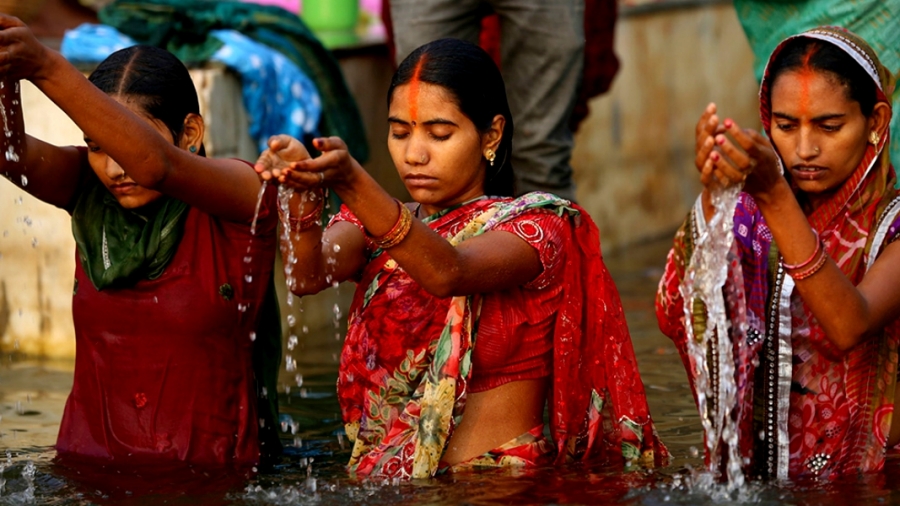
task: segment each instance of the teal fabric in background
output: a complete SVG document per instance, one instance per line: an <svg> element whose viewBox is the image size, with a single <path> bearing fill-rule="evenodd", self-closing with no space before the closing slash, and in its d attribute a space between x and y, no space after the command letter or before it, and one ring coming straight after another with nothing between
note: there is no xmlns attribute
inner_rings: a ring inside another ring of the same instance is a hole
<svg viewBox="0 0 900 506"><path fill-rule="evenodd" d="M141 43L166 48L185 63L196 64L209 60L222 46L222 42L212 35L214 30L234 30L280 52L300 68L315 84L321 97L322 115L318 128L322 136L340 136L346 143L352 156L363 164L368 158L369 152L361 117L355 101L348 88L335 58L296 15L278 7L230 1L194 0L117 0L100 11L100 20Z"/></svg>
<svg viewBox="0 0 900 506"><path fill-rule="evenodd" d="M790 36L821 25L834 25L846 28L865 39L877 53L881 61L896 78L900 73L900 0L734 0L735 9L755 56L755 72L758 82L761 78L770 54L781 41ZM895 168L900 167L900 98L900 90L896 86L892 98L894 114L891 124L891 159Z"/></svg>

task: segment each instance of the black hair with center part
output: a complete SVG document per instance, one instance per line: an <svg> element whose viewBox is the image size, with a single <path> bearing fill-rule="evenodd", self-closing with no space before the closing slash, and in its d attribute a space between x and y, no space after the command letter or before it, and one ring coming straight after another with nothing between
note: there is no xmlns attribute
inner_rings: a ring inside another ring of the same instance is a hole
<svg viewBox="0 0 900 506"><path fill-rule="evenodd" d="M393 77L388 93L388 107L396 87L410 83L415 75L420 82L436 85L445 89L463 114L472 121L478 131L483 134L488 132L496 115L501 114L506 120L501 140L496 153L495 165L486 167L484 193L491 196L513 196L515 192L515 182L511 160L513 125L504 83L497 65L483 49L476 45L458 39L446 38L423 45L411 53L399 66Z"/></svg>
<svg viewBox="0 0 900 506"><path fill-rule="evenodd" d="M876 85L872 78L857 61L844 51L830 43L807 37L796 37L785 45L770 65L769 75L772 86L784 72L808 70L830 74L844 87L847 98L858 103L864 116L869 117L874 109L877 99Z"/></svg>
<svg viewBox="0 0 900 506"><path fill-rule="evenodd" d="M102 91L111 96L120 96L136 102L148 116L162 122L170 131L176 144L180 141L183 130L185 117L192 113L200 115L198 96L188 70L180 60L167 50L151 46L137 45L114 52L89 75L89 80ZM199 154L205 155L205 148L201 145Z"/></svg>

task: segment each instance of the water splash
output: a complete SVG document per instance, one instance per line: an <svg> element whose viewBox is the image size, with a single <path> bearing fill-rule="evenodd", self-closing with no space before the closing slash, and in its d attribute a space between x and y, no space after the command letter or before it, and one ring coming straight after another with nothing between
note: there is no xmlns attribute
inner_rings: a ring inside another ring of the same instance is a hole
<svg viewBox="0 0 900 506"><path fill-rule="evenodd" d="M697 403L705 437L710 475L710 482L697 481L710 491L724 466L725 490L726 494L739 493L745 483L739 446L737 424L733 415L737 404L738 388L735 379L734 345L732 341L732 332L738 338L746 333L746 314L739 310L729 323L723 290L729 275L729 255L734 244L733 218L741 187L733 186L712 191L711 199L715 212L701 235L695 241L695 249L680 289L685 303L684 311L686 322L693 322L694 304L699 301L705 305L707 314L706 326L702 335L694 335L694 327L690 323L686 325L688 349L696 378ZM739 261L731 269L740 269Z"/></svg>
<svg viewBox="0 0 900 506"><path fill-rule="evenodd" d="M8 143L5 152L5 157L7 161L14 162L20 162L20 157L16 152L11 142L14 133L9 129L10 117L13 113L13 111L7 111L5 106L1 100L0 103L0 117L2 117L4 133ZM15 95L19 93L19 83L16 81L14 91ZM0 82L0 90L5 90L5 83ZM14 105L18 103L17 101L13 101ZM28 180L24 180L26 185Z"/></svg>

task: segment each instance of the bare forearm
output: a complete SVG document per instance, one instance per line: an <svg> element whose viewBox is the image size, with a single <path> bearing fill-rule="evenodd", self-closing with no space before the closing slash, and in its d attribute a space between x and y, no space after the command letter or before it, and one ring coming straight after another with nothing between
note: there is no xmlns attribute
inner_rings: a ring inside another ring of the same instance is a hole
<svg viewBox="0 0 900 506"><path fill-rule="evenodd" d="M86 136L102 147L104 151L121 165L135 182L147 188L156 188L164 181L170 169L173 156L183 155L175 146L167 142L148 124L94 86L58 53L48 49L45 71L32 79L35 85L69 116L82 130Z"/></svg>
<svg viewBox="0 0 900 506"><path fill-rule="evenodd" d="M871 330L873 319L866 299L856 286L851 282L829 256L820 270L807 278L795 280L800 296L821 325L826 336L835 346L842 350L850 349L864 339ZM817 249L817 237L786 181L766 194L754 196L778 246L785 263L795 265L805 263Z"/></svg>
<svg viewBox="0 0 900 506"><path fill-rule="evenodd" d="M403 241L391 248L389 253L420 286L430 293L439 296L455 295L459 287L461 275L464 271L462 260L458 250L424 223L414 218L409 233ZM400 218L400 210L397 202L360 167L355 177L350 180L348 185L335 188L342 200L356 215L370 235L378 237L388 234Z"/></svg>

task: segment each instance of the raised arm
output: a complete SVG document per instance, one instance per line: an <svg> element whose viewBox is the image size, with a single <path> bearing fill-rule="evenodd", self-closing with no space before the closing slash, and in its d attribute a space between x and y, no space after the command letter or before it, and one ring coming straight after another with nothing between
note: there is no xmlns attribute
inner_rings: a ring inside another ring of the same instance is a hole
<svg viewBox="0 0 900 506"><path fill-rule="evenodd" d="M887 247L861 282L856 287L826 253L822 268L808 277L794 276L796 287L805 303L821 325L828 340L841 351L848 350L884 329L886 325L900 316L900 243L892 243ZM770 229L785 263L791 265L803 265L819 247L819 240L777 163L777 158L768 141L755 131L741 129L736 123L726 120L725 126L734 143L721 134L715 139L725 157L720 156L715 163L716 170L729 164L729 173L736 170L748 176L746 190L751 193Z"/></svg>
<svg viewBox="0 0 900 506"><path fill-rule="evenodd" d="M412 278L431 294L444 297L509 289L532 280L541 273L542 265L537 251L526 242L513 234L500 231L487 233L466 241L455 247L416 218L412 218L410 231L404 240L390 249L390 255ZM316 159L308 158L282 166L265 163L256 165L264 180L274 178L280 182L302 190L327 186L333 189L361 222L371 236L380 237L389 233L400 219L401 209L396 201L351 157L342 141L334 137L326 139L315 139L315 146L324 153ZM363 264L364 238L355 227L347 224L331 232L313 250L320 260L312 261L302 275L299 271L295 276L306 276L306 286L314 286L310 279L319 280L330 274L334 281L342 281L353 275ZM338 271L320 270L317 275L315 269L327 264L329 256L333 254L334 243L339 245L339 253L345 253L345 245L352 247L346 253L351 256L346 268L340 267L342 260L337 258ZM309 231L310 236L293 241L295 250L304 248L302 241L309 240L315 244L315 231ZM309 293L300 288L296 293Z"/></svg>
<svg viewBox="0 0 900 506"><path fill-rule="evenodd" d="M40 44L28 28L16 18L0 14L0 76L8 80L29 79L75 122L89 138L116 162L139 185L162 192L216 216L235 221L250 221L253 215L260 183L256 175L247 165L235 160L213 160L192 154L161 136L150 123L95 87L58 53Z"/></svg>
<svg viewBox="0 0 900 506"><path fill-rule="evenodd" d="M75 148L60 148L44 142L25 134L19 81L6 79L0 82L0 114L5 133L0 137L0 173L14 184L41 200L59 207L65 207L71 202L86 165L83 153Z"/></svg>

